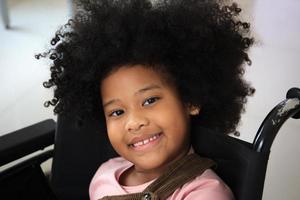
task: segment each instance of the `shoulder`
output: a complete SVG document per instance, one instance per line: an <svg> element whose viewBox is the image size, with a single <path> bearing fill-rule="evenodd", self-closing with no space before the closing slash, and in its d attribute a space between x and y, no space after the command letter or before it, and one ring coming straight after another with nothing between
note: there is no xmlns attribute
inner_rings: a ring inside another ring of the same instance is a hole
<svg viewBox="0 0 300 200"><path fill-rule="evenodd" d="M132 165L130 162L121 157L118 157L110 159L102 164L101 165L96 172L92 180L92 182L96 180L100 177L104 178L106 177L110 177L120 170L124 169Z"/></svg>
<svg viewBox="0 0 300 200"><path fill-rule="evenodd" d="M107 171L115 170L119 168L125 167L131 165L131 163L123 158L121 157L118 157L110 159L102 164L101 165L98 169L96 173L96 175L99 171L99 173Z"/></svg>
<svg viewBox="0 0 300 200"><path fill-rule="evenodd" d="M121 157L117 157L109 160L103 163L98 169L92 179L89 188L90 199L98 199L105 194L109 193L112 194L116 193L117 194L124 192L118 182L118 177L120 173L132 165L133 164ZM105 191L105 193L102 192Z"/></svg>
<svg viewBox="0 0 300 200"><path fill-rule="evenodd" d="M179 189L177 189L169 199L170 200L180 199L191 200L199 199L208 200L212 199L225 200L233 200L234 198L232 193L230 189L214 171L210 169L208 169L201 175L197 177L193 180L185 184Z"/></svg>

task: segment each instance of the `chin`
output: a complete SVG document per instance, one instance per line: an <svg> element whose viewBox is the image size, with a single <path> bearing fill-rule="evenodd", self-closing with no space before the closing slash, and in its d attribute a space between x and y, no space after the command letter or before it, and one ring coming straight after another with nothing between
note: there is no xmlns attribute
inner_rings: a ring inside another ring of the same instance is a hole
<svg viewBox="0 0 300 200"><path fill-rule="evenodd" d="M148 156L145 160L140 160L134 164L140 169L149 170L153 170L163 168L165 164L166 163L167 163L166 159L159 158L155 157Z"/></svg>

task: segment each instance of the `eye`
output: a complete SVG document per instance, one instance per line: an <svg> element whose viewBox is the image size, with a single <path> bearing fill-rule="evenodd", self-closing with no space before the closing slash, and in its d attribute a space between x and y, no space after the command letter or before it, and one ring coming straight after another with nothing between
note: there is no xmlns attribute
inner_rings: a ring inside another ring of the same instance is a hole
<svg viewBox="0 0 300 200"><path fill-rule="evenodd" d="M113 111L109 113L109 117L116 117L121 115L125 112L122 110L117 110Z"/></svg>
<svg viewBox="0 0 300 200"><path fill-rule="evenodd" d="M160 97L151 97L147 99L146 99L143 104L143 107L145 105L149 105L154 103L160 99Z"/></svg>

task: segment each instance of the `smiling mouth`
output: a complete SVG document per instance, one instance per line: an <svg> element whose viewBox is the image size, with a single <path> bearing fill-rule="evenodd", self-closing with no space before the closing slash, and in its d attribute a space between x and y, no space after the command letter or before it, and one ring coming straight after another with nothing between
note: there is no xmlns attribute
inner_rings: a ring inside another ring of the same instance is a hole
<svg viewBox="0 0 300 200"><path fill-rule="evenodd" d="M162 134L163 133L160 133L156 134L151 137L140 141L132 144L129 144L129 147L136 148L141 147L150 143L152 143L159 139Z"/></svg>

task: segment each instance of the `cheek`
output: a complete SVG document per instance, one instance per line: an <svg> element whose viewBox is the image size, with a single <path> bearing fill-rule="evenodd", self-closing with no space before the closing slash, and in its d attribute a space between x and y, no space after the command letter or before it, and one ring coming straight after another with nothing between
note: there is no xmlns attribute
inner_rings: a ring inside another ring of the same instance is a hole
<svg viewBox="0 0 300 200"><path fill-rule="evenodd" d="M122 139L122 131L119 124L114 122L106 122L107 131L108 137L110 141L113 146L118 146L118 145Z"/></svg>
<svg viewBox="0 0 300 200"><path fill-rule="evenodd" d="M159 113L155 113L157 114L154 116L156 120L156 123L167 131L168 131L177 135L184 135L188 132L189 126L189 117L182 109L174 107L176 108L168 109L166 109L163 111Z"/></svg>

